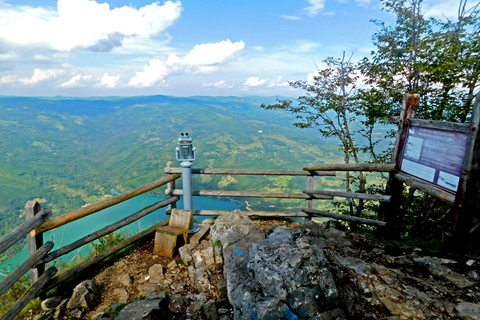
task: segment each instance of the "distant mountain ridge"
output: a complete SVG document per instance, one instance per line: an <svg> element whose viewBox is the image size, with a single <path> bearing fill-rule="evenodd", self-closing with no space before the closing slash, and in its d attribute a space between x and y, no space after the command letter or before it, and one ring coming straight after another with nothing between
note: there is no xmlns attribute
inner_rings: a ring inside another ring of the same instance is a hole
<svg viewBox="0 0 480 320"><path fill-rule="evenodd" d="M180 132L190 132L197 150L198 159L193 167L217 167L283 169L300 169L307 163L338 162L341 158L336 145L326 143L315 130L305 131L293 127L294 117L290 114L259 108L262 103L275 103L276 97L182 97L160 96L74 98L64 97L22 97L0 96L0 237L25 220L22 215L26 201L37 198L45 202L41 205L52 208L55 215L63 214L90 202L94 202L112 189L123 191L157 180L163 176L163 168L167 161L175 161L175 148ZM196 188L244 190L248 189L265 190L288 190L304 187L304 181L285 177L256 179L238 176L227 180L219 176L196 178Z"/></svg>

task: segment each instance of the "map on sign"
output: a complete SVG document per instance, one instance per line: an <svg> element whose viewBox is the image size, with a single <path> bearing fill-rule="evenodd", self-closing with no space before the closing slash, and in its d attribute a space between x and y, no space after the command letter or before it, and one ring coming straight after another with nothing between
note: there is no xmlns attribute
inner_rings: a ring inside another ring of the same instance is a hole
<svg viewBox="0 0 480 320"><path fill-rule="evenodd" d="M466 133L413 126L409 126L407 136L403 151L401 166L402 171L452 191L456 192L458 188L461 172L463 165L468 135Z"/></svg>

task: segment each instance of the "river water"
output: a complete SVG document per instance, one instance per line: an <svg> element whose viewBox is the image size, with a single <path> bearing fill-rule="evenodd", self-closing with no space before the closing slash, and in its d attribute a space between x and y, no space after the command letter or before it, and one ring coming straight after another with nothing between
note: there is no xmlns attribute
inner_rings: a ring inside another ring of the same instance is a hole
<svg viewBox="0 0 480 320"><path fill-rule="evenodd" d="M52 251L69 244L83 237L132 214L146 207L166 198L166 197L155 196L143 194L101 211L53 230L49 231L44 234L44 242L52 240L55 245ZM129 236L134 235L147 229L157 223L167 219L166 208L162 208L123 228L116 232L125 232ZM239 208L238 203L232 201L213 198L201 197L193 197L193 208L196 210L234 210ZM4 278L3 274L12 270L28 258L28 250L26 246L23 250L14 257L0 264L0 280ZM62 262L70 262L77 255L81 256L88 254L88 244L61 257ZM177 203L177 208L183 208L183 200L182 198ZM205 219L209 217L193 217L196 221Z"/></svg>

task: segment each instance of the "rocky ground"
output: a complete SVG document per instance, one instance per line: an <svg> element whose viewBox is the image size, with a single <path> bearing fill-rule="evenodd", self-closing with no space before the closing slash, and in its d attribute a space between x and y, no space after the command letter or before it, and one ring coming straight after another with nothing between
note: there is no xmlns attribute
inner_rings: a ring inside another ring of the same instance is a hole
<svg viewBox="0 0 480 320"><path fill-rule="evenodd" d="M346 233L322 224L310 223L302 225L281 220L254 221L251 227L243 218L214 229L202 239L181 248L179 254L172 258L159 257L152 254L153 240L101 271L91 280L75 291L91 293L90 297L83 295L76 302L58 297L42 302L43 312L28 318L37 320L56 319L245 319L251 317L247 310L254 312L258 319L280 319L271 311L272 306L280 310L285 302L288 313L285 319L456 319L480 319L480 262L473 260L456 261L433 256L414 248L393 251L358 234ZM277 274L295 274L295 280L265 279L262 267ZM300 284L302 271L310 268L311 256L316 256L319 267L305 274L307 286ZM241 245L246 239L261 241L250 255ZM302 293L310 296L304 301L312 301L307 308L295 302ZM329 283L328 290L312 288L312 283ZM262 252L267 254L268 263L260 262ZM268 297L268 291L284 298ZM287 251L287 258L278 255L280 251ZM320 272L327 278L313 279ZM238 280L233 279L234 274L241 275ZM228 275L232 275L232 279L224 279ZM321 308L315 311L311 305Z"/></svg>

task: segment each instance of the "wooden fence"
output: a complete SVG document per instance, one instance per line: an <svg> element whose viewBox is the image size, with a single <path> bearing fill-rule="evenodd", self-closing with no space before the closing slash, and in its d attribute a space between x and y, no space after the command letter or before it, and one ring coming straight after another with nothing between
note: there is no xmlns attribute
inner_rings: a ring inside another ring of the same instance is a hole
<svg viewBox="0 0 480 320"><path fill-rule="evenodd" d="M27 235L29 258L6 277L0 284L0 295L2 295L29 270L32 285L22 298L15 303L1 319L12 319L33 299L39 296L43 297L46 292L97 264L118 251L151 234L159 227L168 224L168 219L112 247L92 258L58 275L56 267L52 266L45 271L46 264L91 242L115 231L163 207L176 207L176 203L184 190L175 188L175 180L181 177L181 168L174 168L170 161L164 171L167 175L165 178L94 204L51 219L49 219L52 213L50 209L42 209L39 203L35 201L29 201L26 206L26 222L0 240L0 254ZM240 191L212 190L192 190L194 196L257 198L292 199L305 199L305 206L294 212L276 211L247 211L247 215L265 217L301 217L308 219L318 216L329 217L384 227L385 222L341 215L313 209L313 200L331 200L337 197L353 198L385 202L390 200L389 196L362 194L320 190L314 190L314 177L336 176L336 171L365 171L390 172L394 170L394 166L390 165L369 164L331 165L306 166L301 170L264 170L242 169L192 169L192 174L221 175L285 176L306 176L306 189L295 193ZM54 245L51 241L44 243L43 234L48 231L67 224L157 188L167 184L166 193L169 197L143 209L52 252ZM194 215L207 216L216 216L229 213L229 211L213 210L194 210Z"/></svg>
<svg viewBox="0 0 480 320"><path fill-rule="evenodd" d="M43 233L87 216L157 188L178 179L181 175L171 174L165 178L94 204L51 219L52 211L47 208L42 210L40 204L34 200L26 203L26 217L27 221L7 235L0 239L0 254L22 239L27 235L29 258L8 275L0 284L0 297L23 276L29 269L31 286L19 300L15 302L5 314L1 316L2 320L12 319L33 299L38 296L44 296L48 290L77 275L119 251L147 236L153 234L157 228L168 224L168 219L159 223L144 231L112 247L92 258L56 276L57 268L51 265L45 272L46 264L74 250L121 228L161 208L175 203L180 197L173 196L155 203L112 224L107 226L55 251L50 252L54 246L53 241L43 242Z"/></svg>
<svg viewBox="0 0 480 320"><path fill-rule="evenodd" d="M314 186L314 177L336 176L336 171L387 172L391 172L395 171L395 166L388 164L325 164L321 165L312 165L306 166L301 170L271 170L249 169L230 169L196 168L192 169L192 174L201 175L245 175L268 176L306 176L306 189L298 193L280 193L245 191L205 190L192 190L192 195L197 196L255 198L294 199L305 199L305 207L293 212L279 211L274 212L268 211L247 211L246 213L251 216L268 217L302 217L308 219L319 216L327 217L378 226L385 226L385 222L374 220L337 214L313 209L313 200L332 200L337 197L370 200L384 202L390 201L390 196L377 195L358 193L320 190L313 190ZM207 210L193 210L193 215L204 216L216 216L227 213L229 211ZM175 183L170 183L165 191L167 195L174 195L179 196L183 195L183 189L175 189ZM173 168L173 163L169 163L163 171L167 174L181 174L182 168Z"/></svg>

